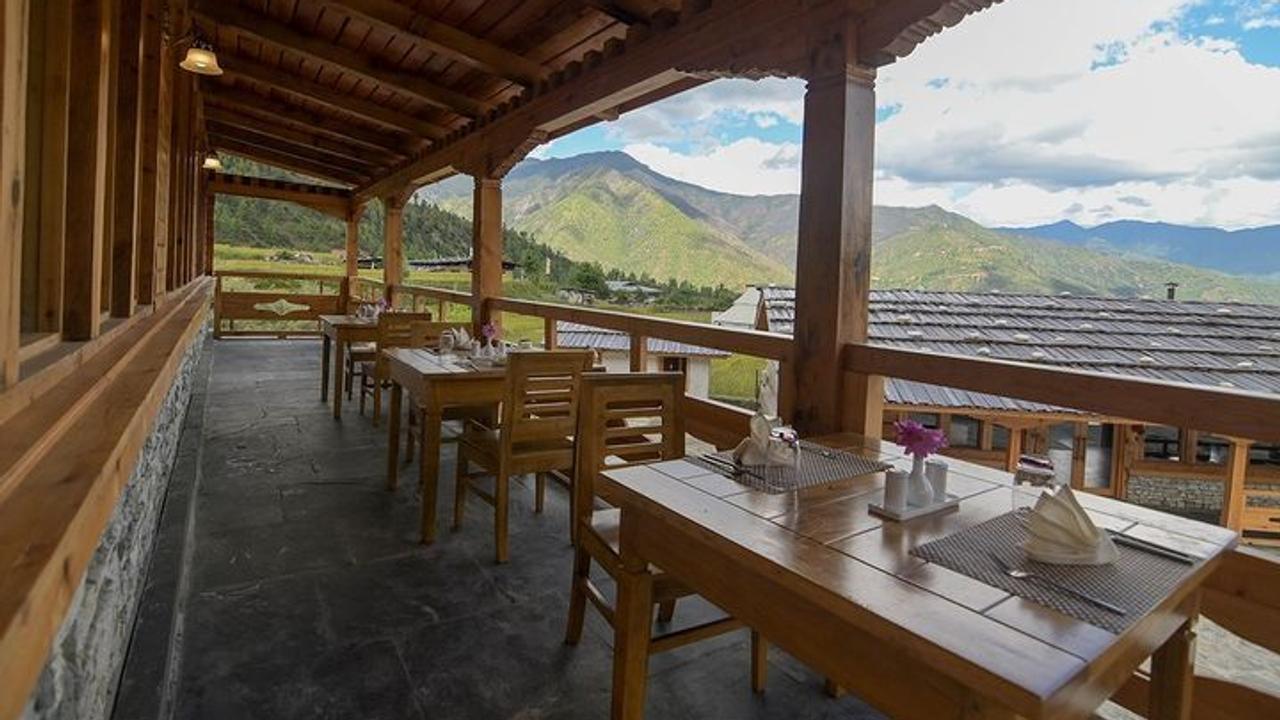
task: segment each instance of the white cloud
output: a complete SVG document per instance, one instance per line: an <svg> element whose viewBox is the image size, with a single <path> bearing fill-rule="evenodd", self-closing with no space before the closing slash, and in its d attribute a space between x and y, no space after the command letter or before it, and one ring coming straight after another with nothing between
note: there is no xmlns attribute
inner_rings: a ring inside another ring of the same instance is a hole
<svg viewBox="0 0 1280 720"><path fill-rule="evenodd" d="M660 173L682 180L725 192L748 195L795 193L799 191L799 173L800 145L794 143L774 144L751 138L743 138L734 142L717 146L705 153L683 154L652 143L639 143L625 146L623 151Z"/></svg>
<svg viewBox="0 0 1280 720"><path fill-rule="evenodd" d="M1186 36L1178 24L1181 14L1200 0L1016 0L981 12L924 43L913 55L879 72L877 104L897 110L877 129L877 203L910 205L939 204L991 224L1023 224L1069 218L1088 224L1123 217L1239 227L1280 221L1280 68L1251 64L1231 41ZM795 192L798 187L798 145L718 134L717 122L732 118L762 129L773 121L803 122L803 85L798 81L769 80L715 82L624 117L606 131L638 159L669 175L724 191L748 193ZM1260 4L1230 6L1258 22L1277 17L1280 2L1265 0Z"/></svg>

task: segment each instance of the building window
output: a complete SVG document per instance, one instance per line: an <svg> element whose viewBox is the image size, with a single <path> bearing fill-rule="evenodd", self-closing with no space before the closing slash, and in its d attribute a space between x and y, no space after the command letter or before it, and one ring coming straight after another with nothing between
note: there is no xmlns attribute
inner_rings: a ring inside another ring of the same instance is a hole
<svg viewBox="0 0 1280 720"><path fill-rule="evenodd" d="M1055 477L1054 482L1059 485L1070 485L1072 476L1075 453L1075 425L1071 423L1061 423L1050 426L1048 430L1048 447L1047 454L1054 466Z"/></svg>
<svg viewBox="0 0 1280 720"><path fill-rule="evenodd" d="M908 413L907 418L915 421L926 427L935 429L940 426L940 418L938 414L934 413Z"/></svg>
<svg viewBox="0 0 1280 720"><path fill-rule="evenodd" d="M981 433L981 424L978 419L963 415L952 415L948 436L949 446L960 448L979 448Z"/></svg>
<svg viewBox="0 0 1280 720"><path fill-rule="evenodd" d="M667 372L676 372L687 373L687 358L681 357L662 357L662 371Z"/></svg>
<svg viewBox="0 0 1280 720"><path fill-rule="evenodd" d="M992 430L992 449L1001 450L1008 450L1010 442L1010 430L1006 427L994 423Z"/></svg>
<svg viewBox="0 0 1280 720"><path fill-rule="evenodd" d="M1180 452L1180 435L1177 428L1165 426L1146 426L1144 433L1144 459L1176 461L1181 461Z"/></svg>
<svg viewBox="0 0 1280 720"><path fill-rule="evenodd" d="M1271 445L1255 444L1250 447L1249 454L1249 464L1252 466L1261 466L1280 467L1280 445Z"/></svg>
<svg viewBox="0 0 1280 720"><path fill-rule="evenodd" d="M1110 488L1114 441L1114 426L1091 423L1088 427L1085 450L1084 467L1084 488Z"/></svg>
<svg viewBox="0 0 1280 720"><path fill-rule="evenodd" d="M1201 434L1197 439L1196 462L1214 465L1225 465L1230 452L1230 442L1223 438L1205 434Z"/></svg>

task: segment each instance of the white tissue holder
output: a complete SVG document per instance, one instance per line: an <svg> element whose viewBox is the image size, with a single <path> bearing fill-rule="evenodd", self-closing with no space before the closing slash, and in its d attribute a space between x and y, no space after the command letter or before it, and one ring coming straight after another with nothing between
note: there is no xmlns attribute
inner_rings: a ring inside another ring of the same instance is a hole
<svg viewBox="0 0 1280 720"><path fill-rule="evenodd" d="M868 512L872 515L896 522L902 522L921 517L953 511L958 509L961 500L960 496L948 492L946 501L940 502L935 502L929 505L921 507L908 506L900 511L887 508L880 502L874 502L869 505Z"/></svg>

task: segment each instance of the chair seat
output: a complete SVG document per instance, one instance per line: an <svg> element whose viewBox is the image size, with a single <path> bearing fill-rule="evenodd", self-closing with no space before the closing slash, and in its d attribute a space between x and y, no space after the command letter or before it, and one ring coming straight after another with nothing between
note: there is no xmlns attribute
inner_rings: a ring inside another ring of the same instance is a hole
<svg viewBox="0 0 1280 720"><path fill-rule="evenodd" d="M517 443L512 448L513 473L548 471L572 467L574 446L572 438L566 437L546 440ZM499 429L482 429L471 424L459 438L469 457L490 469L495 469L499 455L501 437Z"/></svg>

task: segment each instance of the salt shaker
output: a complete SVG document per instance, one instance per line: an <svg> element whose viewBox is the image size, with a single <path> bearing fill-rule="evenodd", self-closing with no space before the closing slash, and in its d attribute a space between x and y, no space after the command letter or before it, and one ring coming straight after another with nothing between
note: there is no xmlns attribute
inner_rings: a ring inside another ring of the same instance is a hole
<svg viewBox="0 0 1280 720"><path fill-rule="evenodd" d="M908 475L906 471L895 469L886 470L884 497L884 509L893 512L905 512L907 505L907 497Z"/></svg>
<svg viewBox="0 0 1280 720"><path fill-rule="evenodd" d="M934 503L944 503L947 499L947 481L948 467L947 463L941 460L928 460L926 463L926 476L932 489Z"/></svg>

